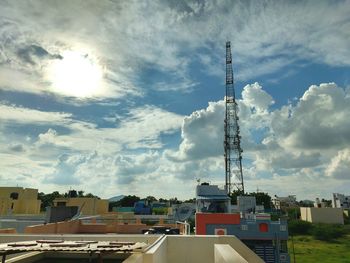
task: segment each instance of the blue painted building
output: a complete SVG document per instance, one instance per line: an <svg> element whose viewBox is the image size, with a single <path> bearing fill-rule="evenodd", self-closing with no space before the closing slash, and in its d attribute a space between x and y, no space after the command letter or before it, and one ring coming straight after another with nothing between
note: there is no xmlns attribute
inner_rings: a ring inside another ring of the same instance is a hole
<svg viewBox="0 0 350 263"><path fill-rule="evenodd" d="M197 201L196 224L196 234L201 235L235 235L241 240L267 263L290 263L287 247L288 233L287 221L272 221L270 214L264 213L257 213L255 197L249 196L240 196L238 199L238 210L233 212L230 204L230 200L225 191L220 189L215 185L206 184L198 185L196 191Z"/></svg>

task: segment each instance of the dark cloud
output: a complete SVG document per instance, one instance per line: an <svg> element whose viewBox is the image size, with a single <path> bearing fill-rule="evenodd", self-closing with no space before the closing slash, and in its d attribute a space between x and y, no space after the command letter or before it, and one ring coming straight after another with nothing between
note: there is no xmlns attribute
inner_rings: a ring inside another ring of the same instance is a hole
<svg viewBox="0 0 350 263"><path fill-rule="evenodd" d="M8 148L10 151L15 152L24 152L25 150L24 146L21 144L11 144Z"/></svg>
<svg viewBox="0 0 350 263"><path fill-rule="evenodd" d="M17 51L17 55L25 62L33 65L36 64L36 59L60 59L64 58L61 55L57 54L50 54L47 50L40 46L36 45L29 45L29 46L22 48Z"/></svg>

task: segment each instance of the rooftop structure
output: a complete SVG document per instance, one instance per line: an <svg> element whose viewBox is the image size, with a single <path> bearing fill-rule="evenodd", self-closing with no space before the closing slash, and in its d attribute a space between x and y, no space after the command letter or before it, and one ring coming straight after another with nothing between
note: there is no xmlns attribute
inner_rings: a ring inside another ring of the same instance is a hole
<svg viewBox="0 0 350 263"><path fill-rule="evenodd" d="M245 263L249 262L264 263L261 259L238 239L233 236L182 236L176 235L172 236L162 235L51 235L47 236L39 235L0 235L0 243L5 243L0 246L0 254L5 255L13 252L17 249L18 252L26 251L29 253L10 259L12 263L36 262L40 260L47 260L54 258L86 259L82 262L98 259L101 262L150 263L160 262L164 263L193 262L209 263L216 262L232 262ZM108 261L108 259L113 259L113 261Z"/></svg>
<svg viewBox="0 0 350 263"><path fill-rule="evenodd" d="M330 203L329 205L324 199L320 200L319 198L316 198L314 203L314 207L319 208L323 208L330 207Z"/></svg>
<svg viewBox="0 0 350 263"><path fill-rule="evenodd" d="M301 220L307 221L313 223L319 223L338 224L344 224L343 211L343 209L341 208L319 207L321 208L315 207L301 207L300 210L301 216Z"/></svg>
<svg viewBox="0 0 350 263"><path fill-rule="evenodd" d="M234 235L242 241L251 249L261 257L266 262L290 262L287 249L288 229L286 221L271 221L270 214L260 213L256 213L256 202L255 197L249 196L238 196L238 210L241 213L230 213L230 198L225 194L225 190L220 189L215 185L202 184L197 186L196 192L197 194L196 235Z"/></svg>
<svg viewBox="0 0 350 263"><path fill-rule="evenodd" d="M100 199L96 197L68 197L66 198L58 198L54 199L53 204L54 202L54 207L58 207L62 206L69 207L75 207L73 206L79 207L79 212L83 215L98 215L108 213L108 207L109 203L108 200Z"/></svg>
<svg viewBox="0 0 350 263"><path fill-rule="evenodd" d="M225 190L221 189L216 185L210 185L207 183L201 183L203 184L197 186L196 191L196 201L197 207L196 211L199 212L217 213L219 212L226 213L230 211L230 199L227 195Z"/></svg>
<svg viewBox="0 0 350 263"><path fill-rule="evenodd" d="M40 208L41 202L38 198L38 190L36 189L17 187L0 187L0 215L24 214L40 214Z"/></svg>
<svg viewBox="0 0 350 263"><path fill-rule="evenodd" d="M276 195L271 199L272 203L276 209L280 209L292 207L296 207L297 205L296 197L295 195L291 195L284 197L280 197Z"/></svg>
<svg viewBox="0 0 350 263"><path fill-rule="evenodd" d="M337 208L350 209L350 196L345 196L347 195L337 193L333 193L332 200L332 206L333 208Z"/></svg>

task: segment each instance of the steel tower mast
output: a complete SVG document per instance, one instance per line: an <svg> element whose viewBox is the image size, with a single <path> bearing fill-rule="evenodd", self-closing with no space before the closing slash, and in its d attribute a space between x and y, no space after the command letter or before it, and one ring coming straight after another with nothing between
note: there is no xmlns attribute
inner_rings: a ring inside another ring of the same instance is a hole
<svg viewBox="0 0 350 263"><path fill-rule="evenodd" d="M226 94L225 99L226 111L224 124L225 128L224 148L225 152L225 171L226 175L225 180L225 188L228 194L232 192L232 185L236 187L240 191L244 192L244 188L242 166L242 153L243 151L240 145L240 131L238 123L238 117L237 113L238 109L235 96L232 62L231 47L229 40L226 44ZM234 177L234 184L231 183L231 178Z"/></svg>

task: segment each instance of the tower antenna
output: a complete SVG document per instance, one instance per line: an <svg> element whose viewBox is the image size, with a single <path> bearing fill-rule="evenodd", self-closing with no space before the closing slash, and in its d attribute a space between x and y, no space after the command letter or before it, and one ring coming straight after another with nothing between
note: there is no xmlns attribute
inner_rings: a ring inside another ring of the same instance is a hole
<svg viewBox="0 0 350 263"><path fill-rule="evenodd" d="M231 45L229 41L226 44L226 90L225 103L226 109L224 125L225 129L224 145L225 167L225 189L229 195L232 190L232 186L236 187L238 191L244 192L244 188L242 166L242 153L243 151L240 145L240 129L238 123L238 117L237 113L238 109L235 96L233 73L232 64ZM234 183L231 183L231 178L234 177Z"/></svg>

